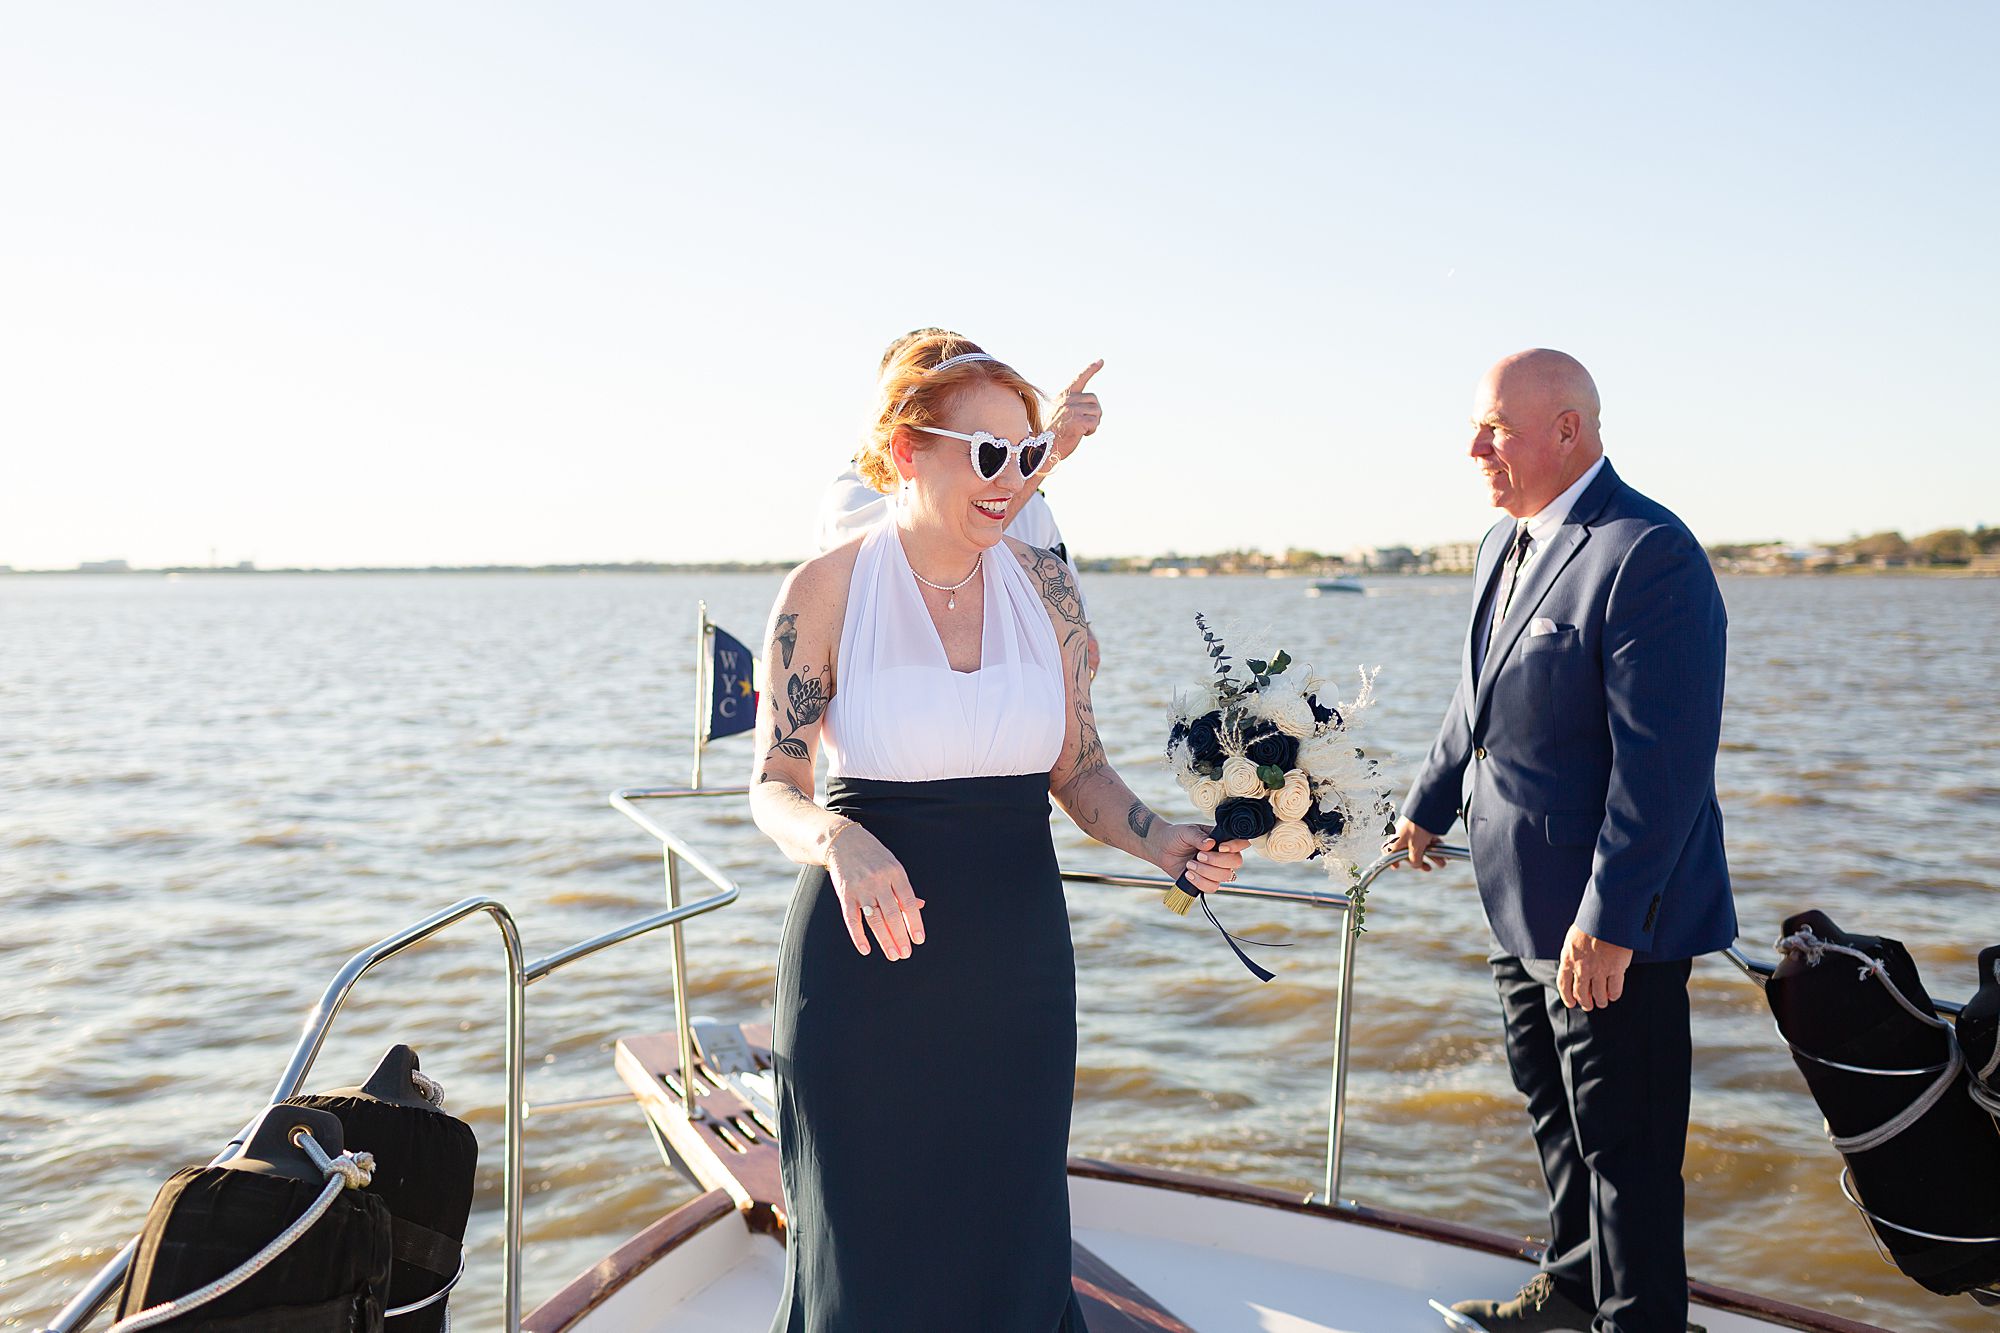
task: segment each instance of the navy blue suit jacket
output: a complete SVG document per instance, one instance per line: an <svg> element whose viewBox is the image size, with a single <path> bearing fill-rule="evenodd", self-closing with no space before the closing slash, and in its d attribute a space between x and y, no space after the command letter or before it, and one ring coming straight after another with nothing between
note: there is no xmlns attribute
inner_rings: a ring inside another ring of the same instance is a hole
<svg viewBox="0 0 2000 1333"><path fill-rule="evenodd" d="M1673 514L1623 483L1607 462L1525 572L1475 679L1472 637L1485 631L1515 529L1512 518L1497 524L1482 541L1459 686L1440 733L1406 799L1403 814L1424 829L1440 834L1465 817L1478 889L1501 948L1522 958L1557 959L1569 926L1635 951L1635 962L1681 959L1726 947L1737 934L1713 774L1723 708L1726 614L1708 558L1691 533ZM1554 622L1555 633L1527 634L1537 617Z"/></svg>

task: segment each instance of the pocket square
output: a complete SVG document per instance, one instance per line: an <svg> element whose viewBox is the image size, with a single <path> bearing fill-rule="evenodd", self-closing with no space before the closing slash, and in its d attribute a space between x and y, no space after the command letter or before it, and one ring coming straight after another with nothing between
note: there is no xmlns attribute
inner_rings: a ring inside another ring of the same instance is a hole
<svg viewBox="0 0 2000 1333"><path fill-rule="evenodd" d="M1539 637L1556 633L1559 628L1552 619L1545 617L1534 617L1529 624L1529 637Z"/></svg>

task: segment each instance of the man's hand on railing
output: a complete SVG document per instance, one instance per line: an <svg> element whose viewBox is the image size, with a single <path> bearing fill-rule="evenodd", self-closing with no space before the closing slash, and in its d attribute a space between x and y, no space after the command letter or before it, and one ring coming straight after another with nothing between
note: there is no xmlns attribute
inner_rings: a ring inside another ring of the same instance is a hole
<svg viewBox="0 0 2000 1333"><path fill-rule="evenodd" d="M1384 846L1384 854L1405 854L1392 863L1392 868L1400 870L1407 864L1427 873L1434 868L1442 868L1446 860L1431 851L1432 847L1440 841L1441 837L1417 826L1406 817L1398 821L1395 835Z"/></svg>

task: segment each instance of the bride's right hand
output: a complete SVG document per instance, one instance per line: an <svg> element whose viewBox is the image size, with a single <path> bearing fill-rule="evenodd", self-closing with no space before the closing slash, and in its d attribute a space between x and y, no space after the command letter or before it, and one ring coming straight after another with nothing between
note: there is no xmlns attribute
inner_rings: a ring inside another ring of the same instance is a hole
<svg viewBox="0 0 2000 1333"><path fill-rule="evenodd" d="M855 948L863 956L871 952L868 934L871 928L890 961L906 959L925 938L921 912L924 902L916 894L901 863L872 833L852 822L835 836L827 851L827 868L841 905L842 915Z"/></svg>

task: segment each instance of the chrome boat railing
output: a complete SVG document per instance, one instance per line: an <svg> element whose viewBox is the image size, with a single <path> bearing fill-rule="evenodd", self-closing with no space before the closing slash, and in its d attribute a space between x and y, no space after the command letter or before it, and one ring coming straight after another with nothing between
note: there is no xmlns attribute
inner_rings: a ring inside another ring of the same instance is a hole
<svg viewBox="0 0 2000 1333"><path fill-rule="evenodd" d="M504 1329L517 1333L520 1326L525 1029L525 988L586 957L665 927L671 931L675 1031L683 1071L695 1070L692 1016L689 1009L683 922L734 903L741 893L733 879L640 807L645 802L748 797L747 786L625 788L611 794L609 803L661 843L668 908L525 964L512 912L494 897L469 897L354 954L327 986L266 1106L298 1094L354 984L376 966L476 913L491 916L500 932L508 964L505 1136L502 1213ZM1360 873L1350 891L1230 883L1217 896L1296 904L1338 911L1344 918L1333 1019L1334 1041L1322 1189L1307 1200L1338 1208L1346 1122L1345 1108L1358 925L1353 901L1402 858L1385 854ZM138 1246L135 1236L45 1328L44 1333L75 1333L114 1295ZM1065 883L1164 892L1173 882L1162 876L1063 870ZM684 862L720 891L690 904L681 903L680 864ZM1772 975L1774 964L1752 959L1734 944L1725 952L1729 960L1760 986ZM614 1104L627 1099L623 1094L548 1105L544 1112ZM221 1164L239 1152L258 1116L253 1118L210 1164ZM1438 843L1430 853L1447 862L1470 862L1468 849ZM1961 1006L1940 1000L1937 1011L1955 1018ZM684 1075L682 1097L699 1086L698 1075Z"/></svg>
<svg viewBox="0 0 2000 1333"><path fill-rule="evenodd" d="M672 833L642 818L620 799L636 793L614 793L613 803L636 819L663 844L669 907L536 960L525 963L515 918L500 900L482 894L462 900L354 954L334 977L309 1015L289 1061L266 1104L209 1164L220 1165L239 1153L264 1109L299 1093L354 985L375 967L469 917L482 914L491 918L499 930L506 959L508 999L505 1040L505 1150L502 1190L503 1272L500 1292L505 1330L517 1333L521 1317L523 1155L523 1125L525 1118L525 998L527 987L584 958L664 927L672 931L676 1028L690 1041L682 923L735 902L741 893L734 881ZM75 1333L114 1296L137 1251L138 1237L133 1237L115 1254L45 1327L44 1333ZM719 891L686 905L680 902L679 865L684 860ZM693 795L732 794L719 790L671 793ZM646 791L636 795L662 795L670 792Z"/></svg>

